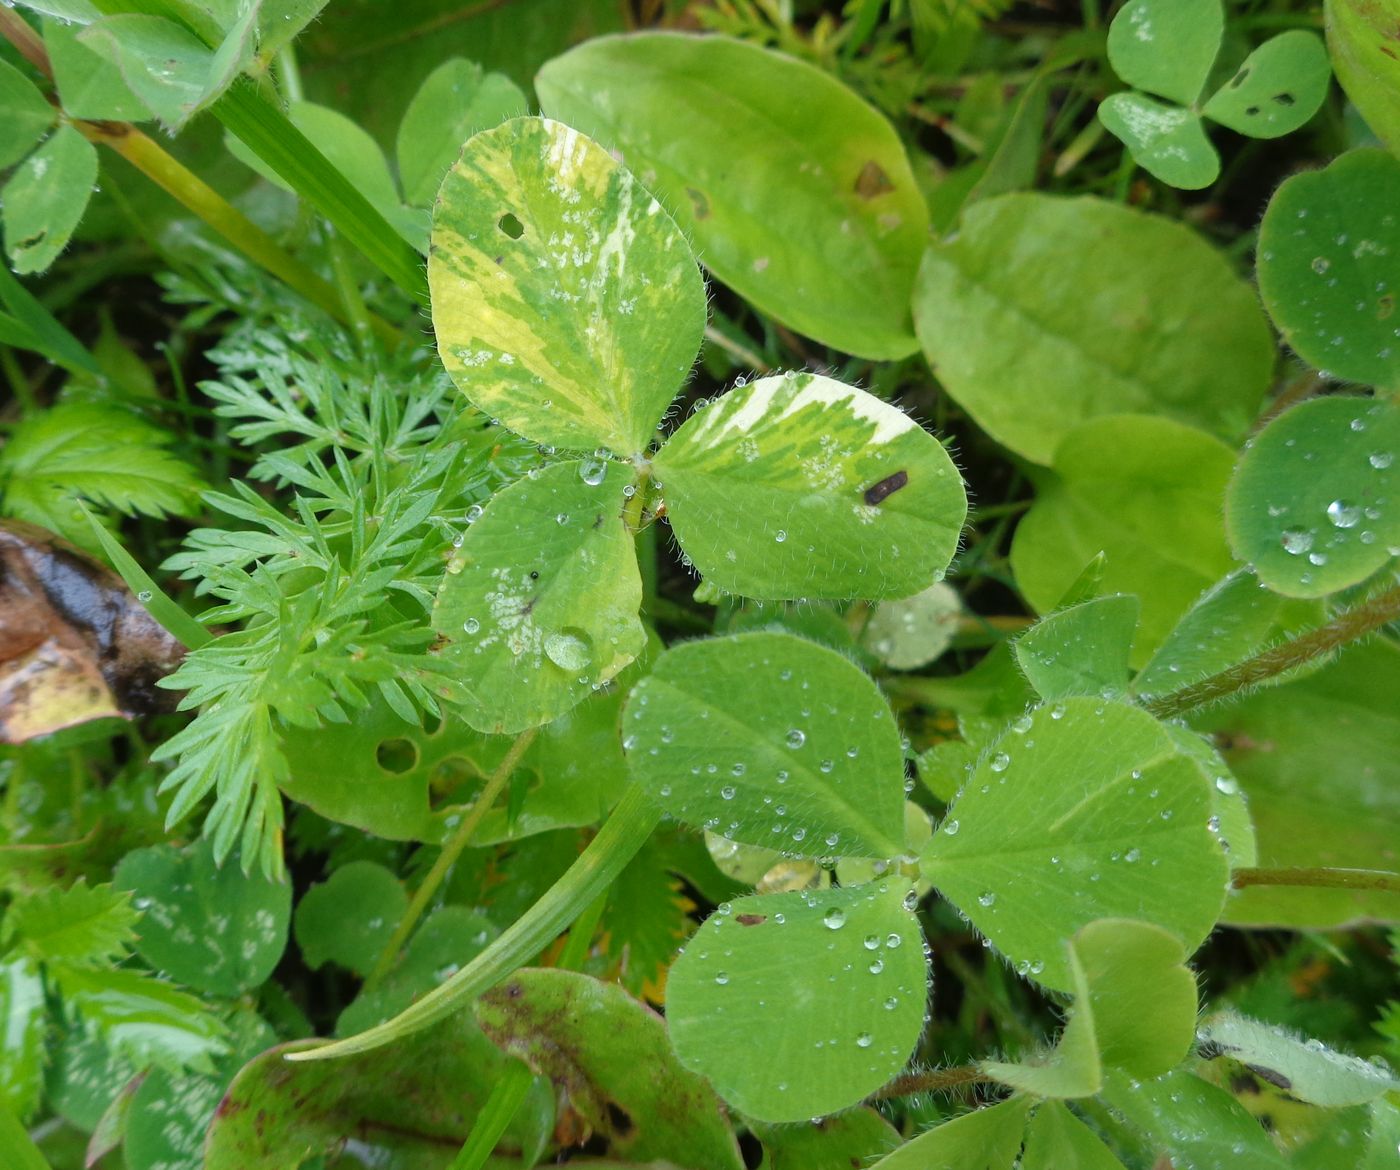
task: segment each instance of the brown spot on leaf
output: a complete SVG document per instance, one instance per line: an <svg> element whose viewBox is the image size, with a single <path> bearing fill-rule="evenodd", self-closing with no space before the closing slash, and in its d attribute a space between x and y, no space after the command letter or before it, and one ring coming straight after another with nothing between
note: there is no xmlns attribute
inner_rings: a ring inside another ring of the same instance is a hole
<svg viewBox="0 0 1400 1170"><path fill-rule="evenodd" d="M908 481L908 472L902 469L868 487L864 493L864 502L871 507L879 504L890 495L907 485Z"/></svg>
<svg viewBox="0 0 1400 1170"><path fill-rule="evenodd" d="M707 219L711 213L708 198L704 192L692 187L687 187L686 192L692 202L695 218L699 220Z"/></svg>
<svg viewBox="0 0 1400 1170"><path fill-rule="evenodd" d="M767 915L745 913L737 916L735 921L742 926L752 926L761 924L767 920Z"/></svg>
<svg viewBox="0 0 1400 1170"><path fill-rule="evenodd" d="M868 160L862 168L856 180L854 190L862 198L868 200L894 190L894 185L887 174L879 164L873 160Z"/></svg>

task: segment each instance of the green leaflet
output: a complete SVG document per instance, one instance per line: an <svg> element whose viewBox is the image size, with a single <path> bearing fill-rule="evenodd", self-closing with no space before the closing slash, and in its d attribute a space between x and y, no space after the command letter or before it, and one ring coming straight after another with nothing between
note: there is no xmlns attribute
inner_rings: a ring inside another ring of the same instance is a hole
<svg viewBox="0 0 1400 1170"><path fill-rule="evenodd" d="M872 1166L870 1170L1012 1170L1018 1154L1030 1101L1025 1096L1019 1096L992 1106L981 1108L954 1118L916 1137Z"/></svg>
<svg viewBox="0 0 1400 1170"><path fill-rule="evenodd" d="M906 597L927 588L953 557L966 514L966 496L956 468L939 442L895 407L866 392L819 375L790 373L764 378L735 389L690 418L655 456L655 473L664 484L668 514L683 549L710 584L727 591L758 598Z"/></svg>
<svg viewBox="0 0 1400 1170"><path fill-rule="evenodd" d="M36 963L20 955L0 964L0 1019L5 1022L6 1042L0 1049L0 1111L9 1111L25 1121L38 1103L42 1088L45 1059L45 1012L43 983Z"/></svg>
<svg viewBox="0 0 1400 1170"><path fill-rule="evenodd" d="M1176 936L1141 921L1104 919L1085 925L1069 942L1067 951L1075 998L1071 1015L1054 1051L1044 1061L1017 1064L989 1061L981 1063L983 1071L1016 1089L1044 1098L1087 1097L1101 1090L1105 1068L1122 1068L1138 1078L1157 1077L1180 1063L1192 1045L1197 1007L1195 976L1185 965L1186 953Z"/></svg>
<svg viewBox="0 0 1400 1170"><path fill-rule="evenodd" d="M83 215L97 179L98 163L96 148L71 126L63 125L13 172L0 192L6 253L15 272L21 274L45 271L61 253Z"/></svg>
<svg viewBox="0 0 1400 1170"><path fill-rule="evenodd" d="M702 925L670 972L667 988L668 1027L676 1051L685 1066L706 1076L732 1105L765 1122L796 1122L851 1106L896 1075L911 1055L922 1027L929 978L917 919L902 901L905 888L883 882L856 887L744 897L725 904Z"/></svg>
<svg viewBox="0 0 1400 1170"><path fill-rule="evenodd" d="M884 700L871 680L840 654L788 634L754 633L686 643L666 651L629 697L623 716L624 742L632 775L661 807L684 823L713 830L732 840L812 856L850 856L888 859L904 852L903 769L898 729Z"/></svg>
<svg viewBox="0 0 1400 1170"><path fill-rule="evenodd" d="M1400 62L1394 57L1392 13L1382 6L1363 0L1325 0L1327 42L1337 77L1348 97L1377 136L1393 150L1400 150Z"/></svg>
<svg viewBox="0 0 1400 1170"><path fill-rule="evenodd" d="M901 1144L899 1132L872 1107L863 1106L814 1121L789 1125L756 1123L751 1130L762 1141L768 1170L848 1170L852 1167L868 1165Z"/></svg>
<svg viewBox="0 0 1400 1170"><path fill-rule="evenodd" d="M1212 815L1211 788L1197 761L1182 752L1166 729L1143 711L1117 703L1081 698L1035 708L989 746L921 857L921 870L1023 974L1059 991L1074 986L1064 944L1079 928L1100 917L1136 918L1165 928L1193 951L1215 923L1225 899L1228 867L1219 839L1207 823Z"/></svg>
<svg viewBox="0 0 1400 1170"><path fill-rule="evenodd" d="M1293 132L1310 120L1324 100L1332 76L1326 49L1319 36L1296 28L1270 39L1252 52L1229 82L1222 86L1203 108L1205 116L1242 134L1258 138L1274 138Z"/></svg>
<svg viewBox="0 0 1400 1170"><path fill-rule="evenodd" d="M951 645L963 613L961 599L952 587L942 582L936 582L926 589L907 598L882 601L874 607L860 632L860 645L886 666L899 670L913 670L934 661Z"/></svg>
<svg viewBox="0 0 1400 1170"><path fill-rule="evenodd" d="M1187 106L1193 105L1200 96L1218 52L1225 23L1221 0L1129 0L1112 20L1107 40L1107 52L1114 71L1127 83Z"/></svg>
<svg viewBox="0 0 1400 1170"><path fill-rule="evenodd" d="M43 25L44 45L49 55L59 96L65 113L72 117L142 121L152 118L151 111L126 83L118 66L79 39L85 26L48 18Z"/></svg>
<svg viewBox="0 0 1400 1170"><path fill-rule="evenodd" d="M1143 94L1128 91L1110 95L1100 105L1098 115L1104 126L1129 148L1135 162L1164 182L1183 190L1202 190L1214 183L1220 172L1219 158L1205 131L1200 115L1191 110L1158 101Z"/></svg>
<svg viewBox="0 0 1400 1170"><path fill-rule="evenodd" d="M6 168L23 158L56 121L56 114L37 87L24 74L4 60L0 60L0 169Z"/></svg>
<svg viewBox="0 0 1400 1170"><path fill-rule="evenodd" d="M914 301L919 340L935 374L955 399L999 442L1036 463L1049 464L1059 443L1077 425L1102 414L1154 413L1231 439L1241 434L1252 419L1273 371L1274 345L1252 289L1239 279L1219 253L1183 224L1096 199L1017 194L977 203L965 213L961 231L951 241L931 246L926 252Z"/></svg>
<svg viewBox="0 0 1400 1170"><path fill-rule="evenodd" d="M1250 563L1264 584L1287 597L1320 598L1363 581L1392 560L1400 548L1400 501L1396 501L1397 457L1400 453L1400 408L1391 402L1336 396L1303 402L1272 421L1240 458L1226 496L1226 524L1236 557Z"/></svg>
<svg viewBox="0 0 1400 1170"><path fill-rule="evenodd" d="M439 353L454 381L475 405L535 442L574 449L606 447L628 456L643 451L695 358L705 320L703 284L686 240L662 206L598 144L558 122L521 118L473 137L443 183L435 210L428 273Z"/></svg>
<svg viewBox="0 0 1400 1170"><path fill-rule="evenodd" d="M641 583L630 534L620 517L625 488L632 480L625 465L598 460L560 462L520 480L497 494L469 530L449 566L433 614L434 627L452 643L442 653L457 664L473 699L463 711L471 726L489 733L511 733L552 721L613 677L645 649L646 633L640 621Z"/></svg>
<svg viewBox="0 0 1400 1170"><path fill-rule="evenodd" d="M834 348L868 358L899 358L914 351L908 300L927 226L927 210L900 140L887 120L828 73L790 57L722 36L649 33L593 40L546 64L535 82L544 109L618 150L692 237L708 269L764 312Z"/></svg>
<svg viewBox="0 0 1400 1170"><path fill-rule="evenodd" d="M1108 1150L1096 1135L1060 1102L1048 1102L1038 1107L1026 1128L1024 1153L1021 1164L1022 1170L1123 1170L1122 1164Z"/></svg>
<svg viewBox="0 0 1400 1170"><path fill-rule="evenodd" d="M1261 296L1286 339L1302 358L1336 378L1357 381L1390 390L1400 389L1400 312L1395 301L1400 292L1400 220L1392 212L1393 193L1400 182L1400 159L1384 151L1369 149L1349 152L1324 169L1293 176L1282 184L1269 204L1260 227L1258 273Z"/></svg>
<svg viewBox="0 0 1400 1170"><path fill-rule="evenodd" d="M461 152L462 144L479 131L490 129L507 118L526 113L529 105L524 94L508 77L498 73L484 73L480 64L453 57L434 70L417 90L399 125L396 142L396 157L405 200L416 207L432 205L442 180Z"/></svg>
<svg viewBox="0 0 1400 1170"><path fill-rule="evenodd" d="M1056 699L1079 695L1109 696L1121 694L1128 688L1129 659L1141 605L1136 597L1122 594L1094 599L1053 613L1042 619L1012 645L1017 661L1030 683L1043 699Z"/></svg>
<svg viewBox="0 0 1400 1170"><path fill-rule="evenodd" d="M115 873L117 885L133 892L135 905L143 911L136 947L146 961L190 987L230 998L261 984L271 975L285 947L291 910L291 886L269 880L260 873L245 873L238 864L215 865L212 845L206 840L181 850L164 844L134 851L124 856Z"/></svg>
<svg viewBox="0 0 1400 1170"><path fill-rule="evenodd" d="M1036 503L1017 528L1011 548L1011 564L1022 595L1041 613L1054 608L1078 576L1078 569L1102 551L1106 556L1099 590L1136 595L1143 604L1132 659L1135 666L1144 662L1201 592L1235 566L1220 525L1221 504L1235 456L1229 447L1199 430L1159 417L1124 416L1095 419L1074 430L1055 452L1054 477L1042 480Z"/></svg>
<svg viewBox="0 0 1400 1170"><path fill-rule="evenodd" d="M1249 799L1258 837L1258 864L1267 867L1354 867L1394 870L1400 862L1400 763L1394 750L1397 722L1394 696L1400 693L1400 649L1383 639L1346 649L1339 658L1314 674L1257 692L1232 705L1195 716L1194 725L1219 737L1227 761ZM1355 922L1400 920L1400 899L1393 894L1355 890L1252 887L1234 892L1226 906L1225 920L1243 925L1327 929Z"/></svg>
<svg viewBox="0 0 1400 1170"><path fill-rule="evenodd" d="M5 919L6 938L17 936L18 949L37 961L63 963L75 966L102 966L125 954L132 937L132 927L142 915L125 892L107 884L90 887L82 877L68 889L56 888L42 889L13 902Z"/></svg>
<svg viewBox="0 0 1400 1170"><path fill-rule="evenodd" d="M524 969L482 997L476 1006L478 1024L502 1051L525 1061L532 1070L567 1088L570 1103L594 1133L606 1139L609 1153L620 1161L643 1163L655 1160L687 1170L739 1170L744 1165L732 1129L719 1100L700 1077L682 1068L669 1042L664 1021L619 987L572 971Z"/></svg>
<svg viewBox="0 0 1400 1170"><path fill-rule="evenodd" d="M312 886L297 904L293 925L295 937L308 966L314 969L332 961L363 976L371 971L408 907L408 896L398 878L387 868L371 861L354 861L335 870L326 881Z"/></svg>
<svg viewBox="0 0 1400 1170"><path fill-rule="evenodd" d="M1331 1109L1368 1103L1400 1088L1400 1082L1388 1067L1331 1049L1314 1040L1306 1040L1280 1028L1227 1011L1205 1018L1198 1032L1202 1055L1223 1056L1240 1063L1299 1100Z"/></svg>

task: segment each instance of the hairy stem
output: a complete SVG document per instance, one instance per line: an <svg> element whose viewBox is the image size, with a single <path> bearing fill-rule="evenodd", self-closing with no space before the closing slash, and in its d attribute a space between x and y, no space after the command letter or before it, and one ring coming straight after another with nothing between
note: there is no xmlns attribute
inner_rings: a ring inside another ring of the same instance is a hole
<svg viewBox="0 0 1400 1170"><path fill-rule="evenodd" d="M944 1091L966 1085L985 1083L993 1083L993 1079L983 1074L977 1066L968 1065L906 1074L895 1079L870 1096L867 1101L876 1101L934 1091Z"/></svg>
<svg viewBox="0 0 1400 1170"><path fill-rule="evenodd" d="M1382 891L1400 893L1400 874L1388 871L1322 867L1276 868L1258 868L1246 867L1233 871L1232 884L1236 889L1257 886L1283 886Z"/></svg>
<svg viewBox="0 0 1400 1170"><path fill-rule="evenodd" d="M526 913L465 967L390 1021L343 1040L287 1054L286 1059L296 1061L336 1058L371 1050L431 1025L489 990L534 956L584 912L615 880L652 833L661 816L638 787L631 784L590 845L551 888Z"/></svg>
<svg viewBox="0 0 1400 1170"><path fill-rule="evenodd" d="M1355 641L1400 618L1400 586L1395 586L1339 614L1326 624L1298 637L1277 645L1202 681L1148 701L1145 706L1154 716L1165 719L1179 716L1253 686Z"/></svg>
<svg viewBox="0 0 1400 1170"><path fill-rule="evenodd" d="M444 844L435 862L414 895L406 911L366 980L364 987L366 991L374 989L389 971L396 957L431 901L471 840L485 815L494 805L517 765L537 734L538 728L529 728L518 735L453 834Z"/></svg>

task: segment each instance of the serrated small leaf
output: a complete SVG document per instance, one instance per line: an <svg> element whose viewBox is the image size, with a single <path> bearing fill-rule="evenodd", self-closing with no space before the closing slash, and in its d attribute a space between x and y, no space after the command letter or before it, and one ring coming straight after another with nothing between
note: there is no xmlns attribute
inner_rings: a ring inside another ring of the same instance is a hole
<svg viewBox="0 0 1400 1170"><path fill-rule="evenodd" d="M1035 708L990 745L921 857L921 870L1021 972L1052 988L1070 991L1073 982L1064 944L1083 926L1098 918L1135 918L1165 928L1193 951L1215 924L1226 897L1228 864L1219 840L1208 824L1212 811L1210 784L1194 759L1181 751L1165 727L1137 707L1081 697Z"/></svg>
<svg viewBox="0 0 1400 1170"><path fill-rule="evenodd" d="M706 317L703 284L687 242L663 207L604 148L573 129L546 119L518 118L471 138L442 185L435 210L428 273L439 353L450 375L470 401L521 435L540 443L578 450L603 446L628 456L644 450L695 359Z"/></svg>
<svg viewBox="0 0 1400 1170"><path fill-rule="evenodd" d="M17 162L25 156L56 121L56 112L32 81L7 61L0 60L0 168L5 168Z"/></svg>
<svg viewBox="0 0 1400 1170"><path fill-rule="evenodd" d="M485 73L477 63L454 57L440 64L421 84L405 112L397 132L396 155L405 201L416 206L432 205L442 180L461 152L463 143L480 131L490 129L509 118L527 112L528 102L523 92L504 73Z"/></svg>
<svg viewBox="0 0 1400 1170"><path fill-rule="evenodd" d="M1205 132L1200 116L1192 110L1161 102L1135 91L1112 94L1099 105L1098 116L1104 126L1128 148L1135 162L1163 182L1183 190L1203 189L1214 183L1220 172L1220 158Z"/></svg>
<svg viewBox="0 0 1400 1170"><path fill-rule="evenodd" d="M364 976L370 972L408 907L408 896L400 880L384 866L368 861L354 861L335 870L326 881L312 886L297 903L293 931L307 964L314 969L330 961Z"/></svg>
<svg viewBox="0 0 1400 1170"><path fill-rule="evenodd" d="M1400 159L1380 149L1349 151L1322 170L1293 175L1276 190L1261 222L1257 252L1259 289L1265 304L1289 344L1305 360L1334 377L1394 390L1400 388L1400 344L1395 333L1400 326L1400 217L1393 214L1391 195L1400 183Z"/></svg>
<svg viewBox="0 0 1400 1170"><path fill-rule="evenodd" d="M1238 132L1257 138L1274 138L1296 131L1314 116L1325 99L1331 75L1326 47L1318 35L1297 28L1275 36L1253 51L1232 78L1215 93L1203 109L1204 115Z"/></svg>
<svg viewBox="0 0 1400 1170"><path fill-rule="evenodd" d="M912 1139L893 1153L873 1164L870 1170L1012 1170L1019 1152L1030 1102L1024 1095L958 1116Z"/></svg>
<svg viewBox="0 0 1400 1170"><path fill-rule="evenodd" d="M144 916L137 930L137 951L155 968L169 973L183 984L217 995L235 996L259 985L269 977L285 949L291 909L290 884L270 880L258 872L246 874L238 864L216 865L211 842L203 840L182 850L164 844L130 852L115 869L116 884L131 891Z"/></svg>
<svg viewBox="0 0 1400 1170"><path fill-rule="evenodd" d="M108 884L89 887L83 878L67 889L47 889L17 900L12 905L6 920L6 931L18 935L22 948L38 961L84 966L101 964L124 953L133 936L133 926L141 916L127 893Z"/></svg>
<svg viewBox="0 0 1400 1170"><path fill-rule="evenodd" d="M654 457L656 476L663 482L669 518L681 545L708 583L730 592L763 599L907 597L928 587L952 560L966 515L966 497L958 471L941 445L903 412L869 393L819 375L790 373L764 378L735 389L690 418Z"/></svg>
<svg viewBox="0 0 1400 1170"><path fill-rule="evenodd" d="M1126 692L1129 676L1129 659L1140 611L1138 597L1120 594L1092 600L1049 614L1014 642L1013 649L1022 671L1041 697L1048 700L1087 695L1108 697Z"/></svg>
<svg viewBox="0 0 1400 1170"><path fill-rule="evenodd" d="M671 1039L683 1064L710 1079L722 1096L747 1114L769 1122L798 1121L851 1106L895 1076L911 1055L922 1027L929 978L918 920L902 901L906 888L884 882L855 887L736 898L705 921L671 970L666 1001ZM763 1052L763 1060L754 1061L748 1050Z"/></svg>
<svg viewBox="0 0 1400 1170"><path fill-rule="evenodd" d="M1387 1066L1342 1053L1316 1040L1306 1040L1283 1029L1228 1011L1214 1014L1203 1021L1198 1032L1202 1056L1224 1056L1239 1063L1296 1099L1327 1108L1339 1108L1367 1103L1400 1089L1400 1081Z"/></svg>
<svg viewBox="0 0 1400 1170"><path fill-rule="evenodd" d="M632 483L629 469L619 463L595 460L559 462L498 492L465 535L464 542L448 566L433 613L434 628L450 641L442 654L457 665L473 699L462 710L471 726L492 734L511 733L550 722L582 701L599 685L608 682L644 650L647 636L638 616L643 593L631 535L621 519L625 487Z"/></svg>
<svg viewBox="0 0 1400 1170"><path fill-rule="evenodd" d="M97 149L72 126L60 126L44 144L15 169L0 192L6 249L12 269L19 274L41 272L49 267L66 246L85 211L98 176Z"/></svg>
<svg viewBox="0 0 1400 1170"><path fill-rule="evenodd" d="M1288 597L1318 598L1359 583L1390 562L1400 548L1400 505L1393 482L1400 476L1400 409L1394 403L1333 395L1301 403L1273 420L1256 438L1237 465L1226 496L1226 525L1236 557L1251 564L1265 585Z"/></svg>
<svg viewBox="0 0 1400 1170"><path fill-rule="evenodd" d="M523 969L480 998L475 1009L479 1025L503 1052L518 1057L555 1084L568 1087L569 1103L593 1133L606 1142L608 1153L629 1163L658 1162L698 1170L739 1170L744 1164L730 1124L718 1099L701 1078L680 1068L661 1019L618 986L565 970Z"/></svg>
<svg viewBox="0 0 1400 1170"><path fill-rule="evenodd" d="M871 680L840 654L789 634L752 633L681 644L666 651L630 695L623 714L624 745L632 774L658 804L684 824L711 829L733 840L814 856L894 857L903 851L903 765L898 731L887 704Z"/></svg>
<svg viewBox="0 0 1400 1170"><path fill-rule="evenodd" d="M1200 95L1218 53L1224 28L1224 13L1220 0L1130 0L1118 11L1109 29L1107 48L1110 63L1124 82L1191 107Z"/></svg>

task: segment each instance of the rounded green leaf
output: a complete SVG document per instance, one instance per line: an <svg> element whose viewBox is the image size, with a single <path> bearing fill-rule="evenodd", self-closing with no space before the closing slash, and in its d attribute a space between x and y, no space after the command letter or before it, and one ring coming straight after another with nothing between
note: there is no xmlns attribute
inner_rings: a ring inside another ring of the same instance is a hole
<svg viewBox="0 0 1400 1170"><path fill-rule="evenodd" d="M852 1106L896 1075L910 1057L922 1029L929 977L918 920L903 902L904 889L881 883L856 887L744 897L725 904L703 924L670 971L667 986L667 1015L672 1043L683 1065L707 1077L724 1098L747 1114L770 1123L799 1121Z"/></svg>
<svg viewBox="0 0 1400 1170"><path fill-rule="evenodd" d="M1226 523L1235 556L1250 563L1264 584L1288 597L1321 597L1365 580L1400 552L1400 465L1400 406L1347 396L1336 396L1303 402L1272 421L1255 439L1238 464L1226 497Z"/></svg>
<svg viewBox="0 0 1400 1170"><path fill-rule="evenodd" d="M6 61L0 59L0 168L7 167L23 158L55 122L57 115L55 110L44 98L40 90L22 73Z"/></svg>
<svg viewBox="0 0 1400 1170"><path fill-rule="evenodd" d="M630 696L623 713L624 745L632 775L661 807L684 823L705 828L742 843L786 850L798 855L892 858L904 852L903 763L898 730L887 705L872 681L842 655L789 634L753 633L681 644L666 651Z"/></svg>
<svg viewBox="0 0 1400 1170"><path fill-rule="evenodd" d="M1306 1040L1278 1027L1226 1011L1215 1014L1203 1020L1198 1035L1202 1056L1225 1056L1244 1065L1296 1099L1329 1109L1363 1104L1400 1089L1400 1081L1385 1064L1375 1063L1328 1048L1317 1040Z"/></svg>
<svg viewBox="0 0 1400 1170"><path fill-rule="evenodd" d="M6 250L14 272L22 274L46 270L63 250L82 217L98 177L98 159L95 147L73 127L64 125L13 172L0 192Z"/></svg>
<svg viewBox="0 0 1400 1170"><path fill-rule="evenodd" d="M1376 135L1393 150L1400 150L1400 59L1395 48L1394 13L1372 0L1325 0L1327 43L1338 79L1347 96Z"/></svg>
<svg viewBox="0 0 1400 1170"><path fill-rule="evenodd" d="M1091 1129L1071 1113L1064 1105L1057 1102L1048 1102L1038 1108L1026 1128L1022 1170L1123 1170L1122 1163L1118 1161Z"/></svg>
<svg viewBox="0 0 1400 1170"><path fill-rule="evenodd" d="M644 449L695 359L705 322L705 296L701 277L685 238L661 205L600 145L560 122L520 117L472 137L441 185L434 214L428 272L438 349L447 370L469 400L513 430L539 443L575 449L603 446L630 455Z"/></svg>
<svg viewBox="0 0 1400 1170"><path fill-rule="evenodd" d="M1193 951L1218 919L1227 891L1228 861L1213 828L1210 784L1193 759L1182 753L1165 727L1139 708L1081 697L1034 709L989 746L921 857L921 870L1021 972L1056 990L1070 990L1074 984L1064 945L1081 927L1098 918L1135 918L1164 928Z"/></svg>
<svg viewBox="0 0 1400 1170"><path fill-rule="evenodd" d="M133 904L144 913L137 927L136 949L148 963L186 985L216 995L235 996L262 983L269 977L285 949L291 910L291 886L270 880L257 871L246 873L236 864L215 865L212 847L206 840L179 850L165 844L137 850L124 857L115 872L115 885L134 892Z"/></svg>
<svg viewBox="0 0 1400 1170"><path fill-rule="evenodd" d="M798 1124L782 1125L755 1123L751 1131L762 1141L767 1170L845 1170L866 1166L898 1146L902 1140L898 1130L872 1107L862 1106L833 1116Z"/></svg>
<svg viewBox="0 0 1400 1170"><path fill-rule="evenodd" d="M364 976L370 972L408 908L408 898L401 882L387 868L370 861L354 861L334 871L327 881L313 885L297 904L294 921L294 934L308 966L314 969L332 961Z"/></svg>
<svg viewBox="0 0 1400 1170"><path fill-rule="evenodd" d="M650 33L592 40L547 63L535 83L544 109L619 151L682 224L711 272L764 312L835 349L873 359L900 358L914 351L908 300L927 227L927 209L898 136L889 121L829 73L803 61L723 36Z"/></svg>
<svg viewBox="0 0 1400 1170"><path fill-rule="evenodd" d="M1205 589L1234 566L1220 521L1221 504L1233 463L1233 451L1207 434L1163 418L1124 416L1087 422L1064 440L1055 455L1055 476L1042 482L1036 503L1018 526L1011 548L1011 564L1022 595L1041 613L1052 609L1076 579L1078 568L1102 551L1106 556L1100 589L1138 596L1142 607L1132 662L1142 663Z"/></svg>
<svg viewBox="0 0 1400 1170"><path fill-rule="evenodd" d="M1110 27L1107 42L1108 57L1116 73L1127 83L1188 106L1194 104L1203 89L1219 49L1225 20L1220 0L1131 0L1120 9Z"/></svg>
<svg viewBox="0 0 1400 1170"><path fill-rule="evenodd" d="M418 89L403 116L396 138L396 154L405 201L416 206L429 206L436 197L441 180L459 156L463 143L480 131L494 127L507 118L525 113L529 105L524 93L509 78L499 73L484 73L480 65L460 58L450 58L433 71Z"/></svg>
<svg viewBox="0 0 1400 1170"><path fill-rule="evenodd" d="M1210 186L1220 174L1219 156L1206 134L1199 115L1191 110L1159 102L1135 91L1112 94L1100 104L1098 114L1105 127L1128 147L1135 162L1157 178L1179 189L1196 190Z"/></svg>
<svg viewBox="0 0 1400 1170"><path fill-rule="evenodd" d="M984 201L967 210L959 235L927 250L914 307L920 342L935 373L957 401L998 441L1034 462L1048 464L1059 442L1075 425L1099 415L1138 412L1163 415L1231 438L1246 430L1271 379L1276 347L1252 289L1238 278L1223 256L1183 224L1097 199L1024 194Z"/></svg>
<svg viewBox="0 0 1400 1170"><path fill-rule="evenodd" d="M913 670L932 662L950 646L957 631L962 612L961 599L954 588L942 582L935 583L912 597L884 601L875 606L860 633L860 645L885 665L898 670Z"/></svg>
<svg viewBox="0 0 1400 1170"><path fill-rule="evenodd" d="M787 373L736 388L691 417L655 456L655 472L664 485L668 515L682 548L709 583L730 592L764 599L905 597L927 588L952 560L966 515L966 497L958 471L941 445L900 410L869 393L819 375Z"/></svg>
<svg viewBox="0 0 1400 1170"><path fill-rule="evenodd" d="M1307 361L1334 377L1394 389L1400 387L1400 217L1394 213L1394 193L1400 185L1400 159L1379 149L1350 151L1325 169L1296 175L1283 182L1270 202L1259 231L1258 274L1261 296L1288 343Z"/></svg>
<svg viewBox="0 0 1400 1170"><path fill-rule="evenodd" d="M1026 1096L1019 1095L1009 1100L957 1116L914 1138L894 1152L872 1166L870 1170L1013 1170L1020 1148L1030 1101Z"/></svg>
<svg viewBox="0 0 1400 1170"><path fill-rule="evenodd" d="M1236 73L1207 103L1203 112L1208 117L1240 133L1259 138L1274 138L1293 132L1310 120L1324 102L1332 72L1322 39L1312 33L1294 29L1278 35L1254 50Z"/></svg>
<svg viewBox="0 0 1400 1170"><path fill-rule="evenodd" d="M1097 598L1048 615L1015 641L1012 649L1026 678L1044 700L1079 695L1111 696L1127 690L1129 674L1129 657L1141 608L1137 597L1121 594Z"/></svg>
<svg viewBox="0 0 1400 1170"><path fill-rule="evenodd" d="M679 1066L661 1018L618 986L569 970L521 970L477 1001L476 1017L483 1030L504 1052L522 1059L535 1071L566 1089L569 1103L596 1136L606 1139L609 1154L628 1163L662 1162L694 1170L740 1170L744 1163L724 1108L704 1080Z"/></svg>
<svg viewBox="0 0 1400 1170"><path fill-rule="evenodd" d="M434 627L451 643L441 653L457 664L473 699L462 708L465 719L479 731L510 734L556 719L614 676L645 649L646 633L639 619L641 584L631 535L620 518L625 488L632 480L627 466L598 460L561 462L521 479L493 497L450 563L433 612Z"/></svg>

